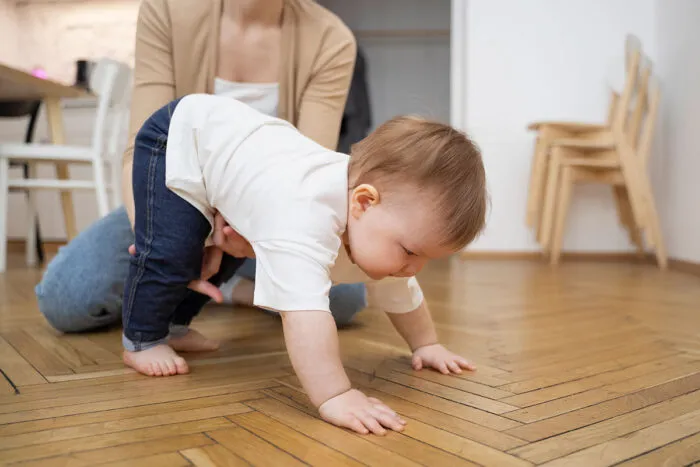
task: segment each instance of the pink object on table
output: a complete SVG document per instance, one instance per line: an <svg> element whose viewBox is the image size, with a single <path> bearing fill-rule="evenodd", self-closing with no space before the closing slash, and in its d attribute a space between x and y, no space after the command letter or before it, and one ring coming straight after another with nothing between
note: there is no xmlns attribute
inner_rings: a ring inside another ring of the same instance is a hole
<svg viewBox="0 0 700 467"><path fill-rule="evenodd" d="M48 78L48 74L47 73L43 68L37 67L32 70L31 74L36 77L43 79L47 79Z"/></svg>

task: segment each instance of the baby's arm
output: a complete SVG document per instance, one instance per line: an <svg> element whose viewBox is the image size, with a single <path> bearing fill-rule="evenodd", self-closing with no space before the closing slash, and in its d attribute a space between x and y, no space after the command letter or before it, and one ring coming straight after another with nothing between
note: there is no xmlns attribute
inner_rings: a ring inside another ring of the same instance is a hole
<svg viewBox="0 0 700 467"><path fill-rule="evenodd" d="M461 373L461 367L470 370L476 369L462 357L451 352L438 343L436 331L425 300L423 300L419 307L413 311L406 313L387 313L393 325L409 346L413 354L412 364L415 370L419 370L426 366L434 368L445 374L453 373Z"/></svg>
<svg viewBox="0 0 700 467"><path fill-rule="evenodd" d="M331 314L326 311L295 311L281 313L282 317L286 344L293 367L311 401L325 420L334 424L352 429L360 433L366 434L371 431L376 434L385 434L383 426L398 431L402 430L405 423L399 416L380 401L374 398L369 398L360 391L353 389L341 362L336 326Z"/></svg>

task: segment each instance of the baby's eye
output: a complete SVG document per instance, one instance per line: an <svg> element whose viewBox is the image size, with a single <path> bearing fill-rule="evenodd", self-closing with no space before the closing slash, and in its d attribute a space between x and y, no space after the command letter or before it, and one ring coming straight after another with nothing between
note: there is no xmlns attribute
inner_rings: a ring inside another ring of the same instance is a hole
<svg viewBox="0 0 700 467"><path fill-rule="evenodd" d="M405 251L407 255L411 256L415 256L415 253L414 253L405 247L402 248L405 250Z"/></svg>

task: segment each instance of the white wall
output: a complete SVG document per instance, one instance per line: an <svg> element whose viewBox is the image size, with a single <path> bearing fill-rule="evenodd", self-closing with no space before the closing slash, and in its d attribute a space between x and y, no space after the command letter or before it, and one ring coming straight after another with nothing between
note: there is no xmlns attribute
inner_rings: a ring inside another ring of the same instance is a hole
<svg viewBox="0 0 700 467"><path fill-rule="evenodd" d="M602 122L606 115L608 93L606 83L611 63L623 57L625 33L636 34L651 57L656 58L654 0L492 0L484 1L472 0L467 6L466 83L464 108L466 129L483 149L492 200L492 209L485 234L470 248L477 250L534 250L539 249L525 223L526 196L534 138L525 128L532 120L565 119ZM627 237L618 223L610 189L598 186L585 186L576 188L564 246L569 251L618 251L632 249Z"/></svg>
<svg viewBox="0 0 700 467"><path fill-rule="evenodd" d="M351 0L322 0L318 2L336 14L353 30L359 32L357 40L366 57L367 77L374 127L399 114L418 113L449 123L450 110L450 0ZM445 30L446 34L434 37L409 36L397 37L366 37L362 32L383 30Z"/></svg>
<svg viewBox="0 0 700 467"><path fill-rule="evenodd" d="M30 69L38 65L46 69L51 78L69 84L74 82L76 74L75 61L80 58L91 59L106 56L131 64L133 60L134 39L139 0L89 0L62 2L22 2L15 7L15 0L0 0L0 60L24 69ZM43 191L37 194L37 205L43 239L65 240L65 231L59 195L52 191ZM64 110L64 120L66 131L66 139L69 144L89 144L95 108L73 108ZM97 219L97 209L94 194L82 191L73 195L77 228L82 231ZM25 197L19 192L10 195L8 235L12 238L23 238L26 231L25 215L26 210ZM27 119L4 120L0 121L0 141L23 141L26 129ZM36 141L48 141L48 134L45 117L42 110L35 135ZM85 167L70 167L72 176L87 179L90 175L90 169ZM55 172L49 164L41 164L38 169L40 176L54 177Z"/></svg>
<svg viewBox="0 0 700 467"><path fill-rule="evenodd" d="M15 4L15 0L0 0L0 62L14 65L18 57L17 49L18 41L18 18Z"/></svg>
<svg viewBox="0 0 700 467"><path fill-rule="evenodd" d="M658 69L662 82L662 108L658 149L663 169L655 179L657 191L661 194L660 208L669 256L687 261L700 262L700 167L700 145L697 138L700 121L700 64L697 59L700 48L700 3L696 0L656 0L656 17L659 56Z"/></svg>

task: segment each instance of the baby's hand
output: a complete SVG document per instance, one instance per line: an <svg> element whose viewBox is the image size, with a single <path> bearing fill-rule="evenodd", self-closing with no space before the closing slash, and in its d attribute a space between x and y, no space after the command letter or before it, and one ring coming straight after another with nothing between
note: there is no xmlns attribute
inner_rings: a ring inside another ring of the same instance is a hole
<svg viewBox="0 0 700 467"><path fill-rule="evenodd" d="M354 388L328 400L319 407L319 413L323 419L335 425L348 428L362 434L367 434L371 432L378 435L383 435L387 432L382 426L398 431L402 431L406 422L399 417L396 413L378 399L369 397Z"/></svg>
<svg viewBox="0 0 700 467"><path fill-rule="evenodd" d="M439 371L444 374L449 374L452 372L458 374L462 373L462 368L473 371L476 367L460 356L453 353L448 350L440 344L434 344L418 348L413 352L412 365L415 370L420 370L424 367L431 367Z"/></svg>

